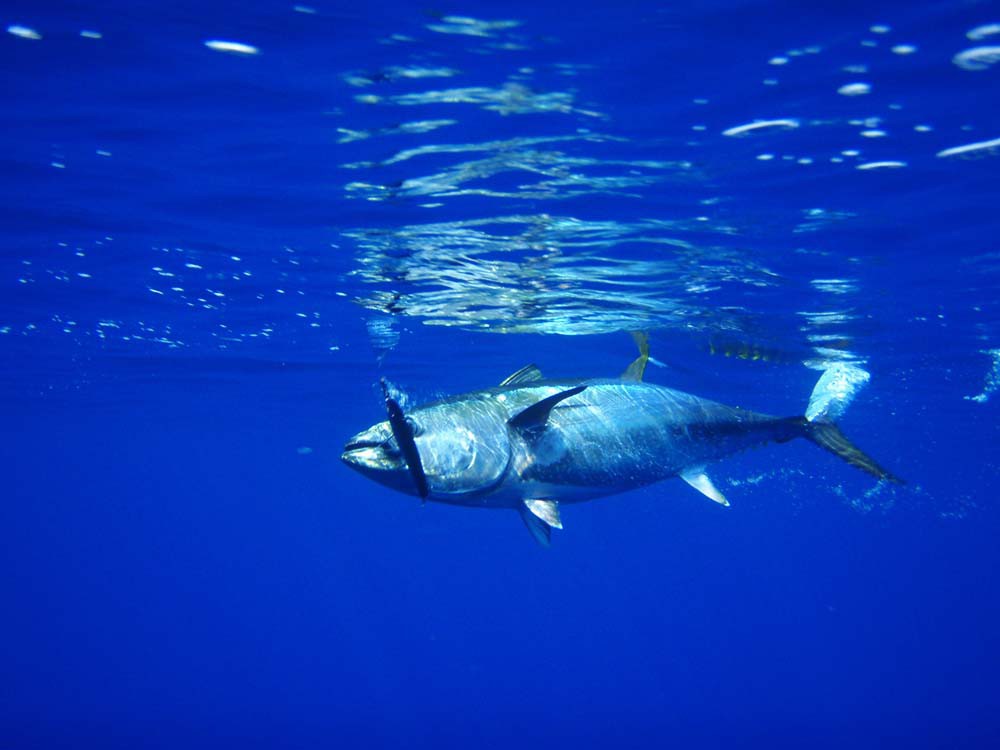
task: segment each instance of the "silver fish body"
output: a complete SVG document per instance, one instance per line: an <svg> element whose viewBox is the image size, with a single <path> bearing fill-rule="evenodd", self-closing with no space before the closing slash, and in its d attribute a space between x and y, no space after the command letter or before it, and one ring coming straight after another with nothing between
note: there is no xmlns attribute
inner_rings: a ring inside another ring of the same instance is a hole
<svg viewBox="0 0 1000 750"><path fill-rule="evenodd" d="M383 383L388 419L356 435L346 445L341 458L355 470L388 487L428 500L462 506L517 509L536 540L547 545L551 528L562 528L559 507L639 488L672 477L679 477L717 504L730 504L705 473L705 465L751 447L803 437L877 478L900 481L852 444L827 416L841 413L849 398L846 385L863 380L848 378L845 373L825 374L818 383L805 416L778 417L720 403L640 380L648 353L644 339L639 339L641 355L621 379L545 381L534 366L523 368L497 387L468 393L413 408L405 414Z"/></svg>
<svg viewBox="0 0 1000 750"><path fill-rule="evenodd" d="M582 381L547 381L523 386L501 387L465 394L413 409L407 415L414 427L416 445L424 466L431 500L478 507L518 507L525 498L542 498L570 504L626 491L670 478L747 448L784 437L788 432L782 419L718 403L669 388L646 383L615 380ZM378 480L387 472L398 475L397 449L386 421L354 437L345 450L344 460ZM537 437L511 427L509 421L534 404L581 384L586 389L555 405ZM380 457L371 444L381 443L387 455ZM389 483L408 492L406 479ZM360 445L363 455L351 447Z"/></svg>

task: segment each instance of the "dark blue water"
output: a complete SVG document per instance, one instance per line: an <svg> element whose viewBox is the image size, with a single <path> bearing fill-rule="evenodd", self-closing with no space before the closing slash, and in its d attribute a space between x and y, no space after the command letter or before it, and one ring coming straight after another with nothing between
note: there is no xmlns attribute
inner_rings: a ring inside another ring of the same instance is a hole
<svg viewBox="0 0 1000 750"><path fill-rule="evenodd" d="M17 2L3 4L0 64L4 95L0 269L0 743L5 747L804 747L995 747L1000 735L996 388L1000 385L1000 160L1000 11L990 3L801 4L727 1L679 4L446 3L442 4ZM908 484L882 485L802 441L741 454L711 468L733 507L717 507L677 480L567 509L551 550L537 548L514 514L426 504L368 482L338 461L345 439L385 416L376 382L385 376L414 403L495 384L529 361L556 376L617 376L635 355L627 330L649 330L654 358L646 380L774 414L800 414L823 368L843 363L872 375L842 420L843 430Z"/></svg>

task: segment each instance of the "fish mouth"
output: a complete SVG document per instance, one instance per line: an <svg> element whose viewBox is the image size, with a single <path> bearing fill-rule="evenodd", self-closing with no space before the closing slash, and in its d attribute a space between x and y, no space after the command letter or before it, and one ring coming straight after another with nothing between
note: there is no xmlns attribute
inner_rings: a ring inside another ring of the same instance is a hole
<svg viewBox="0 0 1000 750"><path fill-rule="evenodd" d="M340 459L352 468L367 474L397 471L406 468L399 450L396 447L387 425L383 423L372 427L354 436L345 444Z"/></svg>
<svg viewBox="0 0 1000 750"><path fill-rule="evenodd" d="M351 469L382 485L407 494L415 494L416 490L407 463L395 440L388 422L381 422L355 435L347 441L341 454L341 461Z"/></svg>
<svg viewBox="0 0 1000 750"><path fill-rule="evenodd" d="M385 441L361 439L356 439L348 442L344 447L342 456L346 456L352 452L367 448L380 448L384 446Z"/></svg>
<svg viewBox="0 0 1000 750"><path fill-rule="evenodd" d="M394 490L408 494L415 494L412 479L404 459L392 441L384 441L359 438L347 442L340 457L346 466L377 483Z"/></svg>
<svg viewBox="0 0 1000 750"><path fill-rule="evenodd" d="M403 464L398 452L381 443L372 441L357 441L346 444L340 459L355 469L371 471L392 471L402 468Z"/></svg>

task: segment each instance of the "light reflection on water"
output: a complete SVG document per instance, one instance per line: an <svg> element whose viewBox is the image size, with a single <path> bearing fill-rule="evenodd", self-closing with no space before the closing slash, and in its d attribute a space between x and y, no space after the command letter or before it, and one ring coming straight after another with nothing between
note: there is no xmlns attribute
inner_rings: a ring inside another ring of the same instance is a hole
<svg viewBox="0 0 1000 750"><path fill-rule="evenodd" d="M698 144L671 143L667 148L590 127L613 123L613 118L581 90L553 88L578 69L567 62L548 67L503 66L504 49L523 48L527 38L518 22L449 17L429 30L469 37L472 47L437 55L432 66L421 55L421 43L411 36L398 53L406 58L377 71L344 73L344 82L365 92L354 96L358 126L348 113L338 129L341 144L367 143L340 164L353 175L344 186L344 197L385 206L379 225L344 231L356 252L356 268L350 275L355 301L372 311L380 332L389 316L408 316L431 325L510 333L591 334L636 329L670 329L702 335L702 347L723 354L772 361L789 361L784 352L797 351L808 365L864 359L852 351L853 303L861 294L860 282L839 267L824 266L827 275L812 281L777 270L751 240L740 239L740 221L712 210L728 198L695 196L688 188L711 191L711 179L699 163ZM719 134L773 139L799 127L798 120L782 119L730 126ZM505 82L495 86L467 72L470 55L490 54ZM792 234L813 230L850 216L813 208L813 215L789 228ZM673 216L640 211L646 198L666 192L677 197ZM806 297L806 309L776 310L765 298L781 296L785 289ZM399 207L433 212L434 220L393 222L387 218ZM605 199L632 206L630 218L610 219ZM380 335L372 342L382 354L395 343ZM551 214L537 204L558 200L559 214ZM464 124L474 110L494 115L476 115L475 127ZM447 77L448 87L426 88ZM787 248L776 255L789 257L799 249ZM415 114L400 123L402 108Z"/></svg>
<svg viewBox="0 0 1000 750"><path fill-rule="evenodd" d="M577 335L669 326L689 329L738 330L736 308L719 307L715 294L732 287L773 287L783 282L780 277L739 251L723 247L698 247L677 236L676 226L664 221L586 221L575 218L537 214L405 226L393 231L361 230L349 233L360 249L356 279L379 288L359 301L368 308L389 313L415 316L433 325L453 325L504 332L539 332Z"/></svg>
<svg viewBox="0 0 1000 750"><path fill-rule="evenodd" d="M1000 152L1000 139L974 100L996 76L996 24L973 21L936 57L912 34L859 27L806 48L791 38L719 76L710 56L660 49L660 41L617 60L594 53L568 30L528 21L413 14L381 26L340 58L318 57L319 94L302 102L302 119L290 119L279 96L273 134L252 117L215 141L218 129L192 124L175 135L184 144L150 170L127 140L99 130L83 150L47 146L24 157L54 180L78 180L87 222L0 259L9 304L0 323L0 338L34 341L47 337L105 347L296 353L346 357L349 324L363 322L379 358L395 348L409 320L481 331L584 334L648 327L686 334L705 350L732 357L822 366L832 361L863 361L933 332L977 363L998 345L996 247L970 230L992 224L990 165ZM245 85L271 67L278 77L248 92L281 91L281 66L330 41L318 26L305 47L278 48L261 38L259 56L226 42L202 49L207 30L177 44L192 44ZM158 186L143 198L170 223L184 219L192 229L160 228L129 236L129 221L105 217L87 179L101 184ZM9 29L14 44L53 49L76 41L20 27ZM686 78L656 79L639 66L663 55ZM956 259L929 265L915 245L953 248ZM184 175L214 176L193 208ZM56 199L40 215L44 225L59 226L68 216ZM946 73L966 83L949 95L930 73ZM364 322L344 314L346 298L361 304ZM152 88L154 100L180 109L192 102L163 98ZM253 234L241 236L226 224L232 218ZM962 197L960 204L938 198L947 190Z"/></svg>

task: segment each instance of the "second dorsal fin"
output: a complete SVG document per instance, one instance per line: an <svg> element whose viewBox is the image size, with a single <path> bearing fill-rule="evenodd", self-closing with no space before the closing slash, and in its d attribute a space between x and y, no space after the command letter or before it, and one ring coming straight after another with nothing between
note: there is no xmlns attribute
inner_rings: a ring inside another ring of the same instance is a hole
<svg viewBox="0 0 1000 750"><path fill-rule="evenodd" d="M543 375L536 365L529 364L512 374L499 384L501 387L525 384L540 381L544 379Z"/></svg>
<svg viewBox="0 0 1000 750"><path fill-rule="evenodd" d="M623 374L622 379L626 381L637 382L641 382L643 377L645 368L649 358L649 351L648 336L645 332L639 331L632 331L631 335L639 350L639 356L631 363Z"/></svg>

